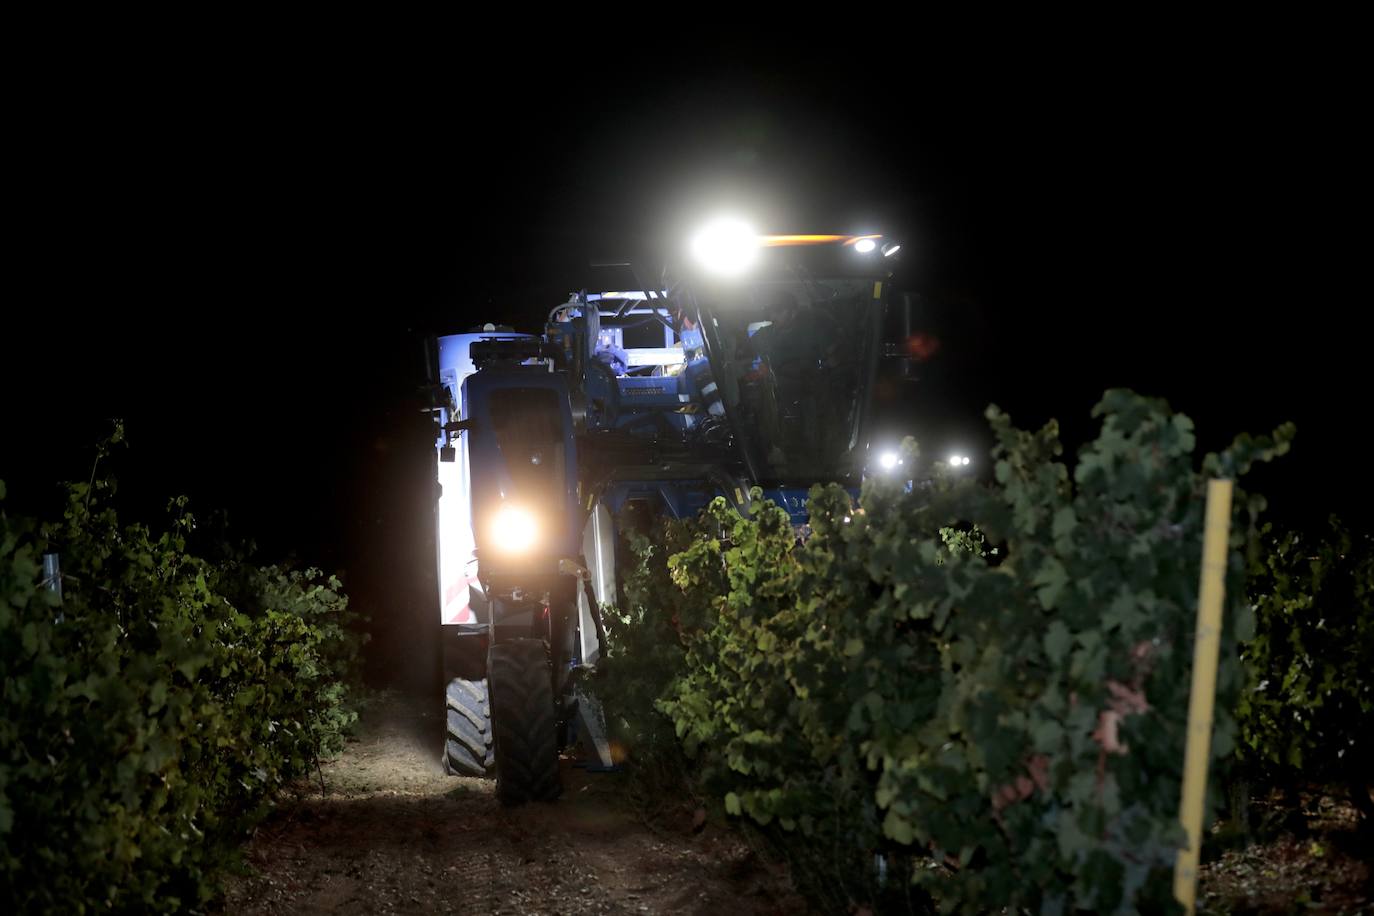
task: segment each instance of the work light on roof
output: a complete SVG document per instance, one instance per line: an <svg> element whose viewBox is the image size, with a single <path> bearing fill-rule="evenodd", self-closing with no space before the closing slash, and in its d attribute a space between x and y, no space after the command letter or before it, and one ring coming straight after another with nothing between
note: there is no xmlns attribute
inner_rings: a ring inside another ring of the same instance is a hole
<svg viewBox="0 0 1374 916"><path fill-rule="evenodd" d="M745 272L752 264L757 256L760 241L757 233L744 221L733 218L722 218L707 224L691 241L691 251L701 265L717 275L726 277L737 276Z"/></svg>

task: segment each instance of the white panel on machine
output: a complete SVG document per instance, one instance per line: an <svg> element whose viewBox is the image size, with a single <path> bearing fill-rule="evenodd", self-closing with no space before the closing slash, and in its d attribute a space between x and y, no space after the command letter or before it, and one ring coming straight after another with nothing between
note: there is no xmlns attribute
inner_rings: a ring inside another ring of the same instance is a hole
<svg viewBox="0 0 1374 916"><path fill-rule="evenodd" d="M469 456L466 437L460 436L455 442L455 460L451 462L438 461L437 477L441 488L436 511L436 543L441 624L472 625L484 623L485 607L478 580L471 512ZM440 382L450 390L458 416L444 418L451 421L462 416L462 382L477 370L470 357L470 345L479 340L526 338L526 334L493 331L440 337L438 342Z"/></svg>
<svg viewBox="0 0 1374 916"><path fill-rule="evenodd" d="M584 529L582 543L583 556L589 573L593 593L600 605L614 604L616 600L615 583L615 530L610 513L603 504L598 503L590 514ZM579 647L583 664L592 665L598 661L599 651L595 626L588 603L585 589L579 589L579 627L581 643Z"/></svg>

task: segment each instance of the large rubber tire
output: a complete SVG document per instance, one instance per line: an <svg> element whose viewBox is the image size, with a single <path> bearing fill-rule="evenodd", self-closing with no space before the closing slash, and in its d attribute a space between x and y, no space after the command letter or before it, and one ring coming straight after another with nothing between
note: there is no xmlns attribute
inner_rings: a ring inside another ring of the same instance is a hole
<svg viewBox="0 0 1374 916"><path fill-rule="evenodd" d="M547 645L539 639L515 639L492 646L488 655L488 675L495 740L495 765L497 798L505 805L517 805L532 801L552 801L561 794L555 712Z"/></svg>
<svg viewBox="0 0 1374 916"><path fill-rule="evenodd" d="M494 742L491 724L491 709L487 681L454 678L445 686L447 727L444 754L445 768L450 775L477 777L491 777L494 764Z"/></svg>

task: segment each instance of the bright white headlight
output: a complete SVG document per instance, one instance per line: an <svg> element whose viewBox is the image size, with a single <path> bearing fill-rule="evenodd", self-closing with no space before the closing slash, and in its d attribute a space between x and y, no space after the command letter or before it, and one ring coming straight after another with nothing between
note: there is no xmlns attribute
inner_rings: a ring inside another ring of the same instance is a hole
<svg viewBox="0 0 1374 916"><path fill-rule="evenodd" d="M490 533L495 546L501 551L509 553L522 553L528 551L536 542L538 535L538 525L534 516L524 508L504 504L497 512L490 527Z"/></svg>
<svg viewBox="0 0 1374 916"><path fill-rule="evenodd" d="M720 219L705 226L691 241L692 253L701 264L709 270L723 276L737 276L747 270L757 256L759 245L759 238L752 228L742 221L734 219Z"/></svg>
<svg viewBox="0 0 1374 916"><path fill-rule="evenodd" d="M864 238L859 240L855 244L855 249L858 253L865 254L872 252L876 247L876 242L872 239Z"/></svg>
<svg viewBox="0 0 1374 916"><path fill-rule="evenodd" d="M885 452L880 455L879 460L880 466L885 470L893 470L901 463L899 455L895 452Z"/></svg>

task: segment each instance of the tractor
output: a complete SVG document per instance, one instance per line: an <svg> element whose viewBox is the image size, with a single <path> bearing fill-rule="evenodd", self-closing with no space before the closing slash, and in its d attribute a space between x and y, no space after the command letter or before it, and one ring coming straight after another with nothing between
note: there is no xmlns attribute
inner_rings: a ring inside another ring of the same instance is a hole
<svg viewBox="0 0 1374 916"><path fill-rule="evenodd" d="M880 465L869 444L873 390L885 356L904 356L890 341L910 332L910 300L894 308L890 281L897 244L875 235L759 235L738 224L723 221L694 238L683 267L663 270L659 284L644 284L627 264L636 288L596 292L578 291L550 311L541 334L524 334L491 323L468 333L431 338L428 349L437 477L436 528L441 655L447 723L443 762L449 774L495 778L497 797L507 805L555 799L561 792L559 754L578 740L592 768L614 766L590 675L608 652L600 609L616 602L618 526L633 518L692 516L719 495L747 514L755 487L804 527L809 487L821 481L854 488Z"/></svg>

